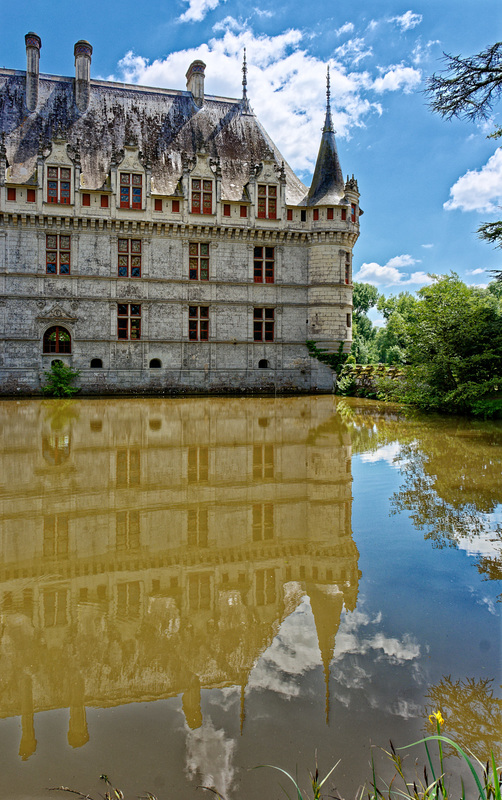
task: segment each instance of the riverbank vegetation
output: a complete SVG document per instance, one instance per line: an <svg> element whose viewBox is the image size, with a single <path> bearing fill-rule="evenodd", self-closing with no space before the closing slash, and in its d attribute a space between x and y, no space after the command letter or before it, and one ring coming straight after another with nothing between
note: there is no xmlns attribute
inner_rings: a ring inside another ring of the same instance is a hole
<svg viewBox="0 0 502 800"><path fill-rule="evenodd" d="M494 280L485 288L467 285L454 273L443 276L432 276L432 282L413 295L407 292L388 297L381 295L369 284L354 284L354 326L352 351L340 376L337 390L339 394L371 397L405 403L426 411L488 417L502 416L502 281ZM357 380L350 363L362 365L383 365L399 368L393 373L374 370L370 381ZM374 307L382 314L384 323L380 328L373 325L367 313Z"/></svg>

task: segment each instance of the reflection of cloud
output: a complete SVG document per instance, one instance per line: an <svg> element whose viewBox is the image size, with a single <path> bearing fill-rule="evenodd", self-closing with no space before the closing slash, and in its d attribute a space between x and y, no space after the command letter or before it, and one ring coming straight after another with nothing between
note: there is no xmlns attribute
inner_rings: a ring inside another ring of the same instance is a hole
<svg viewBox="0 0 502 800"><path fill-rule="evenodd" d="M187 747L186 768L189 777L193 779L197 774L202 785L214 788L223 795L228 796L231 789L235 771L232 762L236 742L232 739L226 739L224 730L216 730L211 720L207 719L198 729L188 731L186 743Z"/></svg>
<svg viewBox="0 0 502 800"><path fill-rule="evenodd" d="M401 448L399 443L395 442L381 447L373 452L360 454L360 460L365 463L372 463L380 461L384 461L391 466L398 469L402 467L402 463L398 460Z"/></svg>

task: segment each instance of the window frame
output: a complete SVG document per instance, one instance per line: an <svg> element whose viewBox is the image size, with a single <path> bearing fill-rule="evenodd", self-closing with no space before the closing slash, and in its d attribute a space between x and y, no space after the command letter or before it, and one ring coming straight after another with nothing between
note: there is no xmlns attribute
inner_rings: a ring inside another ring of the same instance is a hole
<svg viewBox="0 0 502 800"><path fill-rule="evenodd" d="M277 213L278 189L277 184L257 184L257 219L270 219L274 220L278 219Z"/></svg>
<svg viewBox="0 0 502 800"><path fill-rule="evenodd" d="M119 172L119 207L132 210L142 210L143 196L143 174L134 172Z"/></svg>
<svg viewBox="0 0 502 800"><path fill-rule="evenodd" d="M275 341L275 307L263 307L253 307L253 341L266 343Z"/></svg>
<svg viewBox="0 0 502 800"><path fill-rule="evenodd" d="M119 278L142 278L142 240L128 237L119 237L117 240L117 274ZM133 245L139 245L139 250L133 250ZM127 247L125 250L122 243L127 243ZM125 275L119 271L126 269ZM140 262L133 264L133 261ZM133 275L133 270L137 272ZM121 242L123 248L121 250Z"/></svg>
<svg viewBox="0 0 502 800"><path fill-rule="evenodd" d="M43 340L43 354L52 355L56 354L71 355L72 351L72 338L70 333L66 327L57 324L49 327L44 333ZM49 337L55 331L54 347L50 346L52 341ZM69 338L60 338L59 333L61 332ZM60 348L60 342L65 342L64 346Z"/></svg>
<svg viewBox="0 0 502 800"><path fill-rule="evenodd" d="M45 259L46 267L46 275L66 276L71 274L71 234L50 233L46 235L46 255ZM55 271L49 270L49 265L55 265ZM55 246L49 240L54 238L56 241ZM49 254L54 257L49 262ZM60 270L63 265L63 271ZM63 239L63 246L61 243Z"/></svg>
<svg viewBox="0 0 502 800"><path fill-rule="evenodd" d="M189 242L189 261L188 274L189 280L199 281L209 281L210 257L210 248L208 242Z"/></svg>
<svg viewBox="0 0 502 800"><path fill-rule="evenodd" d="M213 180L202 178L191 178L191 201L190 208L192 214L209 215L213 215Z"/></svg>
<svg viewBox="0 0 502 800"><path fill-rule="evenodd" d="M253 251L253 279L254 283L266 283L271 284L275 283L275 247L261 246L254 246ZM266 253L271 250L271 255Z"/></svg>
<svg viewBox="0 0 502 800"><path fill-rule="evenodd" d="M51 204L66 205L71 205L71 167L55 166L47 165L47 203Z"/></svg>
<svg viewBox="0 0 502 800"><path fill-rule="evenodd" d="M141 304L133 303L117 303L117 339L120 341L139 341L141 338ZM122 310L124 307L126 311Z"/></svg>
<svg viewBox="0 0 502 800"><path fill-rule="evenodd" d="M16 202L17 196L17 191L15 187L7 187L7 201L10 202Z"/></svg>
<svg viewBox="0 0 502 800"><path fill-rule="evenodd" d="M190 305L188 309L188 337L189 341L209 341L209 306Z"/></svg>

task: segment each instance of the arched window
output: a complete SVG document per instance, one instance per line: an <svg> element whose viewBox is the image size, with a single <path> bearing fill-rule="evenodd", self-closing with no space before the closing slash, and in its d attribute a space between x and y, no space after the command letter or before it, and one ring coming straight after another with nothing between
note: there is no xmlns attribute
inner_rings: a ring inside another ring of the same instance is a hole
<svg viewBox="0 0 502 800"><path fill-rule="evenodd" d="M90 367L93 368L102 368L103 364L101 359L99 358L93 358L90 363Z"/></svg>
<svg viewBox="0 0 502 800"><path fill-rule="evenodd" d="M149 367L152 369L157 369L161 368L161 360L157 358L154 358L150 360Z"/></svg>
<svg viewBox="0 0 502 800"><path fill-rule="evenodd" d="M268 360L264 359L260 359L262 360L259 360L258 367L261 369L266 369L270 367Z"/></svg>
<svg viewBox="0 0 502 800"><path fill-rule="evenodd" d="M68 331L64 328L60 326L53 326L46 331L43 340L43 353L71 353L71 337Z"/></svg>

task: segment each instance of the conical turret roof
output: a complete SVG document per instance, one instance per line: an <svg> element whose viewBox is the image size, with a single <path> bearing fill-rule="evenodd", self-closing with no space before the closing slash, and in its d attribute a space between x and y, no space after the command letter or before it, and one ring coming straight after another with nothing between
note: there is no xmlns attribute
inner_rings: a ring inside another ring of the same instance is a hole
<svg viewBox="0 0 502 800"><path fill-rule="evenodd" d="M336 146L335 134L332 121L330 103L330 83L328 66L327 79L327 93L326 114L318 156L311 186L307 196L307 205L321 205L338 204L345 194L344 189L345 185Z"/></svg>

